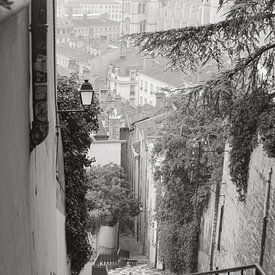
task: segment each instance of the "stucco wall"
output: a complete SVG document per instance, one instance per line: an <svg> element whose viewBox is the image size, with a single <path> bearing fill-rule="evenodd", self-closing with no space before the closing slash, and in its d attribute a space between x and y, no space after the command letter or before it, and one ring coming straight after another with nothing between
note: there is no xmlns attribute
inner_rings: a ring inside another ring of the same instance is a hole
<svg viewBox="0 0 275 275"><path fill-rule="evenodd" d="M29 57L28 9L25 9L17 15L15 15L0 24L0 88L1 92L0 109L0 149L1 153L0 162L0 244L0 274L12 275L17 274L27 275L32 274L31 265L32 258L31 253L32 244L30 216L30 203L29 167Z"/></svg>
<svg viewBox="0 0 275 275"><path fill-rule="evenodd" d="M95 157L96 161L92 164L96 165L103 165L107 164L111 162L116 164L121 165L121 141L94 141L91 145L90 149L88 153L88 157L91 158Z"/></svg>
<svg viewBox="0 0 275 275"><path fill-rule="evenodd" d="M98 253L101 254L112 254L115 252L116 252L117 247L118 235L118 224L112 227L108 226L100 226L99 230L96 233L96 248Z"/></svg>
<svg viewBox="0 0 275 275"><path fill-rule="evenodd" d="M50 126L49 135L43 143L30 152L30 142L29 138L32 109L30 73L30 51L29 12L27 7L17 14L12 16L0 25L0 57L1 61L0 72L1 99L0 104L0 148L1 152L0 165L0 247L0 274L12 275L16 274L29 275L58 274L57 266L64 264L64 271L68 265L60 257L66 258L64 220L64 212L57 213L56 149L55 104L53 58L53 23L52 2L48 1L48 77L49 86L48 93L49 120ZM58 250L58 245L62 246Z"/></svg>
<svg viewBox="0 0 275 275"><path fill-rule="evenodd" d="M47 1L47 8L48 9L47 20L49 25L48 29L47 58L47 65L48 73L47 77L48 83L48 109L49 131L46 140L39 145L32 151L30 161L30 174L31 192L32 226L34 274L50 274L50 272L57 273L57 231L56 196L56 147L56 129L55 104L54 81L53 66L54 68L53 45L53 15L51 11L53 11L52 2Z"/></svg>

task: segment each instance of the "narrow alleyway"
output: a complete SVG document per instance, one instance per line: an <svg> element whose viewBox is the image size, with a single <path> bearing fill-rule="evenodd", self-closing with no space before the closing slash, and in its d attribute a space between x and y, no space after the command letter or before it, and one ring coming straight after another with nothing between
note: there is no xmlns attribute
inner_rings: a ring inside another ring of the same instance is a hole
<svg viewBox="0 0 275 275"><path fill-rule="evenodd" d="M129 235L121 235L120 238L120 248L124 250L128 250L130 253L130 258L136 260L140 263L147 263L148 261L147 257L143 255L142 254L142 247L138 243L134 237L135 236Z"/></svg>
<svg viewBox="0 0 275 275"><path fill-rule="evenodd" d="M124 267L111 270L108 271L108 275L137 275L141 274L143 275L147 274L156 275L168 275L172 275L172 273L168 273L158 269L150 268L149 265L148 258L144 255L141 254L142 248L137 242L135 238L133 236L129 235L121 235L120 238L120 248L124 250L124 249L129 251L130 253L130 259L134 260L138 260L136 266L132 266L128 265Z"/></svg>

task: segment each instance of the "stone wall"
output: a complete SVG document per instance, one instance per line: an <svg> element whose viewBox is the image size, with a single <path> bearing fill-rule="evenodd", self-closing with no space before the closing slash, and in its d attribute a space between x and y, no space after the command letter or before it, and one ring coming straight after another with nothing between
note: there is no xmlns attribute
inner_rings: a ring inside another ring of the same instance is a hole
<svg viewBox="0 0 275 275"><path fill-rule="evenodd" d="M245 202L238 202L236 188L232 182L229 171L229 156L227 152L225 155L223 177L218 204L216 229L212 227L212 230L216 230L214 235L215 239L210 239L208 235L203 232L209 224L213 223L213 200L217 199L214 195L210 201L210 207L212 207L212 211L206 211L203 220L207 221L202 229L201 236L201 246L213 245L213 268L223 268L240 265L255 263L259 263L261 252L261 243L263 228L263 221L266 197L267 182L272 168L275 169L275 159L268 158L260 144L253 152L251 156L248 185L247 196ZM275 174L271 173L271 179L268 218L263 266L268 274L275 274L275 240L274 236L275 216L275 199L274 195L275 187ZM199 258L199 268L205 268L210 263L211 257L211 253L207 252L209 257Z"/></svg>

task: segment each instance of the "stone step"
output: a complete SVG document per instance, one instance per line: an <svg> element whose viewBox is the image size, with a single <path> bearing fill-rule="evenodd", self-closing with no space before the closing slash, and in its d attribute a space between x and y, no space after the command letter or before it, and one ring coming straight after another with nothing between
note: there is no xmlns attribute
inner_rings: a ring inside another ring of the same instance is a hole
<svg viewBox="0 0 275 275"><path fill-rule="evenodd" d="M162 273L161 271L154 269L150 269L147 264L139 264L141 265L133 266L126 266L122 268L118 268L110 270L108 272L109 275L161 275Z"/></svg>

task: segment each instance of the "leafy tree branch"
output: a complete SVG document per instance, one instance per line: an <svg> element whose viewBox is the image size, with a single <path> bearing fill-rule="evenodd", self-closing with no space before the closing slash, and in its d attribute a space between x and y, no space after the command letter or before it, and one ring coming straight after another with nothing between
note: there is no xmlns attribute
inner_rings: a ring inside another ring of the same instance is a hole
<svg viewBox="0 0 275 275"><path fill-rule="evenodd" d="M77 275L89 260L92 252L87 236L88 225L87 224L88 215L87 210L87 202L85 198L87 190L86 167L90 166L90 161L86 156L91 143L90 132L96 130L98 126L98 121L99 107L96 100L87 112L81 113L63 112L59 113L59 119L62 126L62 137L64 153L65 176L66 198L65 196L66 216L66 235L67 251L71 259L71 269L72 275ZM79 79L75 74L69 77L59 76L57 82L57 92L58 106L59 110L63 110L76 109L80 108L80 99L78 89L80 85Z"/></svg>

